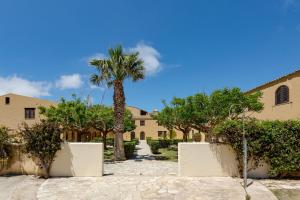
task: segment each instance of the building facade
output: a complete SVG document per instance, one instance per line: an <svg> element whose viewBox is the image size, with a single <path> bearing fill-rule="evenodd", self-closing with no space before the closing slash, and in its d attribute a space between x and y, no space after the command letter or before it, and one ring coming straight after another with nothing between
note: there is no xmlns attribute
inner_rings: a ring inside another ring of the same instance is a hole
<svg viewBox="0 0 300 200"><path fill-rule="evenodd" d="M16 134L18 129L23 122L29 124L27 125L32 125L40 121L42 117L39 113L39 111L38 107L41 106L45 106L47 107L53 105L57 105L55 104L57 103L46 100L18 95L9 93L9 94L4 95L0 96L0 125L3 125L9 128L9 133L12 134Z"/></svg>
<svg viewBox="0 0 300 200"><path fill-rule="evenodd" d="M145 140L146 138L147 137L151 137L153 139L155 139L169 137L169 131L164 127L159 125L157 121L152 118L152 116L156 111L152 113L150 113L141 109L135 107L129 106L127 106L127 109L130 110L133 115L133 118L135 122L136 128L135 130L130 132L126 132L124 135L124 140L130 140L134 138L136 138L140 140ZM183 133L179 131L174 130L174 134L175 138L177 138L182 139ZM191 135L194 130L192 130L190 134Z"/></svg>
<svg viewBox="0 0 300 200"><path fill-rule="evenodd" d="M39 113L39 106L49 107L57 105L57 103L46 100L18 95L12 93L0 96L0 126L2 125L8 127L10 131L8 132L11 134L16 134L20 126L23 122L29 124L27 125L32 125L39 122L43 118ZM168 136L169 132L166 128L158 125L157 121L152 118L151 114L141 109L132 106L128 106L127 109L129 109L133 115L133 119L135 120L136 128L134 131L125 133L123 138L126 140L130 140L134 138L144 140L148 137L152 137L153 139L162 138ZM96 131L91 131L91 133L87 135L83 135L82 138L78 138L77 132L67 132L62 135L63 139L69 141L87 141L96 137L99 137L99 133ZM175 138L182 138L182 132L173 130L175 131Z"/></svg>
<svg viewBox="0 0 300 200"><path fill-rule="evenodd" d="M261 101L264 105L264 109L258 113L252 113L251 116L261 120L283 120L296 119L300 119L300 70L289 74L257 87L246 92L246 94L249 94L260 91L262 92L262 96Z"/></svg>

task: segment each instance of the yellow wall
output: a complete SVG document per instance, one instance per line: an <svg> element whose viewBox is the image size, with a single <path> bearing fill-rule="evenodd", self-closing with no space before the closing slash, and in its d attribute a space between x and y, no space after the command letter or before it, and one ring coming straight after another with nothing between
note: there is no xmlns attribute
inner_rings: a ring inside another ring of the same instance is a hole
<svg viewBox="0 0 300 200"><path fill-rule="evenodd" d="M296 119L300 119L300 72L298 72L288 76L275 81L271 82L267 84L250 91L247 93L252 93L260 90L263 94L261 101L264 105L264 110L259 113L253 113L251 116L258 119L267 120L281 120ZM281 85L285 85L289 87L289 101L290 102L278 105L275 105L275 93L278 87L283 86Z"/></svg>
<svg viewBox="0 0 300 200"><path fill-rule="evenodd" d="M135 137L139 139L140 139L140 135L142 131L143 132L145 133L145 138L148 137L152 137L153 139L157 139L158 137L158 131L165 131L168 135L169 131L167 129L162 126L159 126L156 120L153 119L149 113L146 115L140 115L140 109L134 107L128 106L127 109L129 109L131 111L133 115L133 119L135 120L136 128L133 132L135 132ZM181 139L182 139L182 132L175 130L176 132L176 138ZM126 132L124 135L124 140L130 140L130 132ZM145 126L140 126L140 122L141 120L145 120ZM192 132L193 131L191 131L190 136Z"/></svg>
<svg viewBox="0 0 300 200"><path fill-rule="evenodd" d="M80 177L89 176L87 177L96 176L103 176L103 143L63 143L61 150L57 152L55 159L51 166L50 175L53 176L82 176ZM34 159L28 156L22 149L23 147L20 145L13 145L11 149L12 149L12 153L11 157L8 161L4 166L0 165L0 175L11 174L41 175L43 175L43 172Z"/></svg>
<svg viewBox="0 0 300 200"><path fill-rule="evenodd" d="M41 106L45 106L56 105L56 103L49 101L35 98L27 97L19 95L12 94L8 94L6 95L0 96L0 125L3 125L7 127L11 130L10 132L11 134L15 134L18 128L22 123L22 122L26 122L29 125L39 122L41 118L38 107ZM25 119L25 108L36 108L35 115L35 119ZM8 105L5 104L5 97L9 97L10 99L10 104Z"/></svg>

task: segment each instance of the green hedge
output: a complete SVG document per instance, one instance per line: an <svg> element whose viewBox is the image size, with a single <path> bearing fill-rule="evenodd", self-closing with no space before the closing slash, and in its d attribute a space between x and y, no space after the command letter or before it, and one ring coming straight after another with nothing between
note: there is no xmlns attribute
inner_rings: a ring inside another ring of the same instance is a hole
<svg viewBox="0 0 300 200"><path fill-rule="evenodd" d="M106 144L110 146L114 146L114 138L107 138L106 140ZM100 137L96 137L91 140L89 141L92 142L103 142L102 138Z"/></svg>
<svg viewBox="0 0 300 200"><path fill-rule="evenodd" d="M149 144L152 139L152 137L146 137L146 141L149 146L151 144Z"/></svg>
<svg viewBox="0 0 300 200"><path fill-rule="evenodd" d="M254 167L258 166L258 163L263 160L270 164L271 168L269 172L271 176L276 176L283 177L300 171L300 121L266 121L250 120L245 122L245 129L248 146L248 155L256 162ZM230 143L237 153L237 157L240 164L240 170L242 165L243 148L242 143L242 121L228 120L216 127L214 131L217 135L222 137L225 142Z"/></svg>
<svg viewBox="0 0 300 200"><path fill-rule="evenodd" d="M123 143L125 144L124 145L125 155L126 159L129 159L133 157L134 155L135 148L136 144L136 142L132 141L127 141Z"/></svg>
<svg viewBox="0 0 300 200"><path fill-rule="evenodd" d="M150 148L153 154L158 154L159 153L160 143L158 140L150 140L149 143Z"/></svg>
<svg viewBox="0 0 300 200"><path fill-rule="evenodd" d="M176 145L177 146L179 142L182 142L182 139L163 139L153 140L149 137L148 139L147 137L147 142L150 147L153 154L157 154L159 153L159 149L162 148L168 148L172 145Z"/></svg>

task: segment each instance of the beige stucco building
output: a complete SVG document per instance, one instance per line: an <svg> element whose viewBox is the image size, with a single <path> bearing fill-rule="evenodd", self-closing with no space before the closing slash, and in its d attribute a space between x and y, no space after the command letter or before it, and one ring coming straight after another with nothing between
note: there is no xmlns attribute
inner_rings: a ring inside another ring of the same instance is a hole
<svg viewBox="0 0 300 200"><path fill-rule="evenodd" d="M16 134L20 126L24 122L28 124L28 125L32 125L40 121L42 117L39 113L38 106L43 106L47 107L53 105L57 105L57 103L51 101L19 95L13 94L12 93L0 96L0 125L3 125L9 128L11 134ZM152 118L150 113L132 106L126 107L132 112L135 123L137 127L134 131L125 133L123 138L126 140L130 140L133 138L137 138L142 140L148 137L156 138L163 137L168 134L168 130L163 127L158 125L157 121ZM63 139L70 141L83 141L91 139L100 135L92 131L90 135L86 138L84 137L79 140L76 133L68 132L63 135ZM176 138L182 138L182 132L176 131Z"/></svg>
<svg viewBox="0 0 300 200"><path fill-rule="evenodd" d="M264 105L264 109L258 113L254 113L250 116L263 120L281 120L296 119L300 119L300 70L294 72L279 78L272 81L259 86L246 92L246 94L250 94L261 90L263 97L262 95L261 101Z"/></svg>
<svg viewBox="0 0 300 200"><path fill-rule="evenodd" d="M156 111L150 113L141 109L135 107L129 106L127 106L127 109L129 109L133 115L133 119L135 120L136 129L134 131L125 133L124 135L124 139L126 140L130 140L134 138L136 138L142 140L146 139L146 137L152 137L153 139L168 137L169 135L169 131L164 127L159 125L156 120L153 119L152 116ZM177 138L182 139L183 133L179 131L174 130L175 132L175 138ZM191 134L195 131L193 129L190 134L190 138L191 138Z"/></svg>
<svg viewBox="0 0 300 200"><path fill-rule="evenodd" d="M27 123L28 125L32 125L35 123L39 122L42 116L40 116L38 107L41 106L46 106L57 105L55 104L57 103L46 100L19 95L18 95L10 93L5 95L0 96L0 125L3 125L9 128L10 132L10 134L16 134L19 127L23 122Z"/></svg>

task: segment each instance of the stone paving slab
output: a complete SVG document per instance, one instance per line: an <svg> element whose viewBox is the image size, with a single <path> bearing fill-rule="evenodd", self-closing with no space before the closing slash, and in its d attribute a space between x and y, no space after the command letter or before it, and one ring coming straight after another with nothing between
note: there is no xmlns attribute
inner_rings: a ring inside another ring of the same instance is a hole
<svg viewBox="0 0 300 200"><path fill-rule="evenodd" d="M108 200L145 200L150 199L183 200L242 200L246 197L244 191L237 180L230 178L218 178L214 177L204 178L174 177L169 176L161 177L135 176L131 176L127 177L123 176L119 177L113 176L105 176L107 177L89 178L55 178L49 179L43 183L39 190L37 195L39 199L53 200L68 199L77 200L75 199Z"/></svg>
<svg viewBox="0 0 300 200"><path fill-rule="evenodd" d="M134 159L136 160L129 160L121 162L111 163L105 163L104 166L104 173L105 175L126 176L177 176L178 166L177 162L160 161L154 160L138 159Z"/></svg>
<svg viewBox="0 0 300 200"><path fill-rule="evenodd" d="M267 187L276 195L279 200L299 200L300 198L300 180L290 180L286 179L278 180L270 179L267 179L263 180L259 180L260 184L261 183Z"/></svg>
<svg viewBox="0 0 300 200"><path fill-rule="evenodd" d="M251 196L251 200L260 200L268 198L266 199L270 200L278 200L276 196L265 186L258 181L253 181L253 182L247 189L248 194Z"/></svg>
<svg viewBox="0 0 300 200"><path fill-rule="evenodd" d="M44 179L40 179L33 176L27 176L23 175L21 176L1 176L0 179L0 200L37 200L36 196L38 189L43 182L45 181Z"/></svg>

